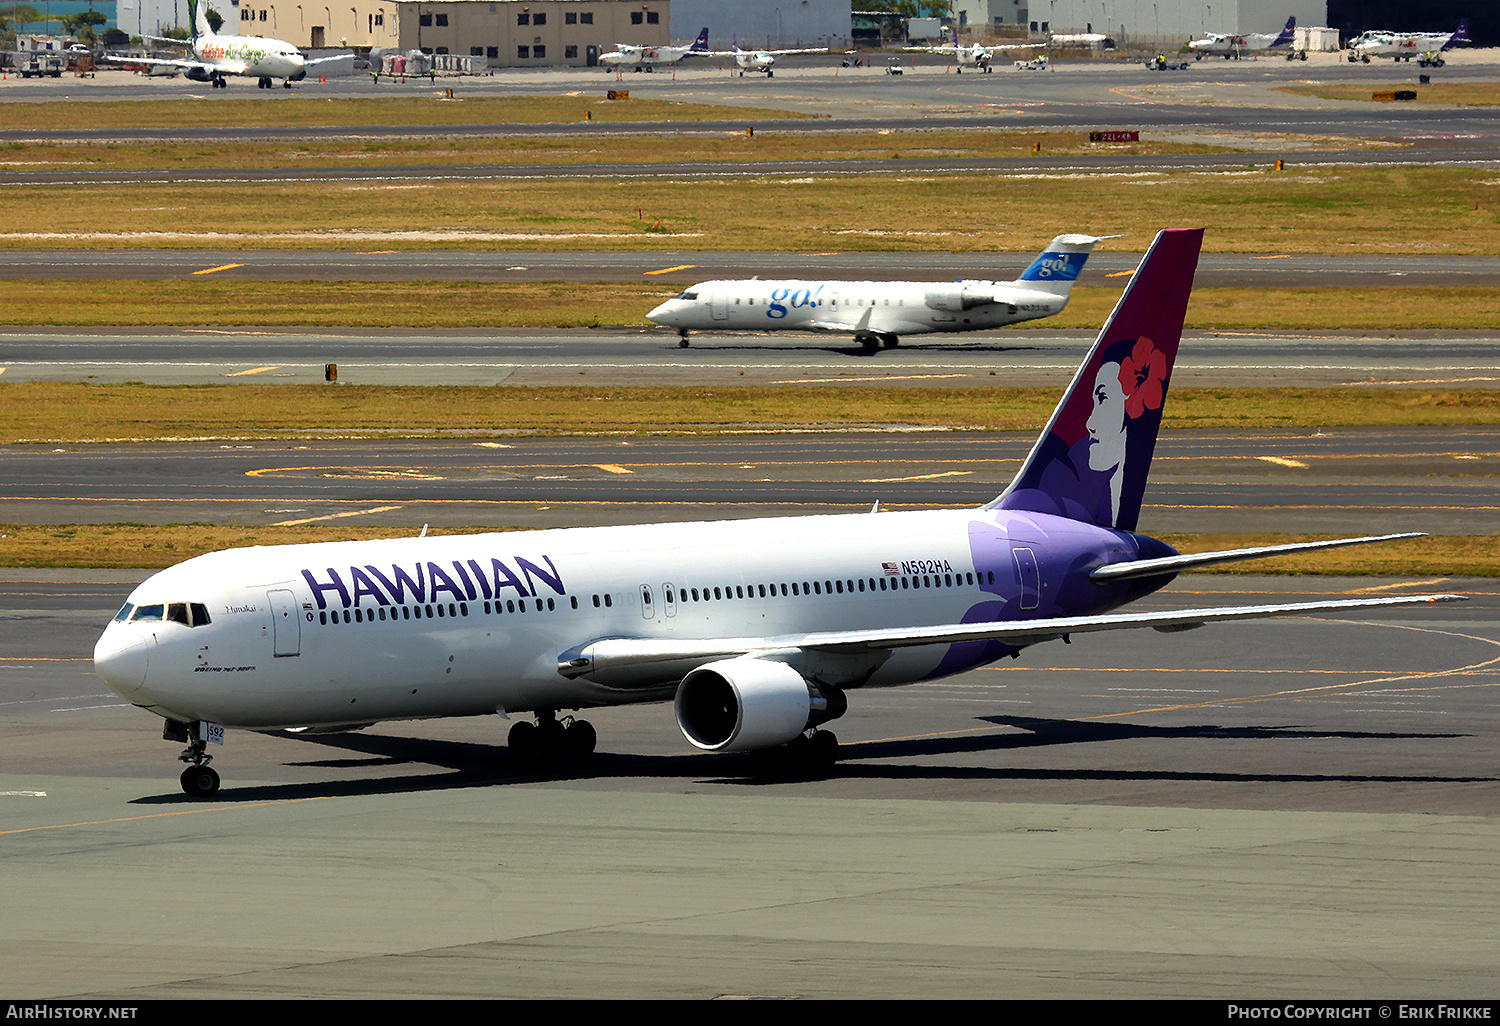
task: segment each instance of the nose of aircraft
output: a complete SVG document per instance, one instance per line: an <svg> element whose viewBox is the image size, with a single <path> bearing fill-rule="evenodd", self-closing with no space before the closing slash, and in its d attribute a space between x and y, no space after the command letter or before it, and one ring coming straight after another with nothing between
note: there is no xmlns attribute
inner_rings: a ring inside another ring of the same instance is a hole
<svg viewBox="0 0 1500 1026"><path fill-rule="evenodd" d="M152 643L127 630L116 628L105 632L96 645L94 655L96 673L114 692L126 698L141 687L145 681Z"/></svg>
<svg viewBox="0 0 1500 1026"><path fill-rule="evenodd" d="M648 319L656 323L670 326L675 323L675 316L681 305L678 300L674 298L659 305L647 314Z"/></svg>

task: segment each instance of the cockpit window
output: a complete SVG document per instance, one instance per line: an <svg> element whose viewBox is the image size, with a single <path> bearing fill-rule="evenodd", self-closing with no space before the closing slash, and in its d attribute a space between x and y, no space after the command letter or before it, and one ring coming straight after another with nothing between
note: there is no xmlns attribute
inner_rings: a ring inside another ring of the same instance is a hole
<svg viewBox="0 0 1500 1026"><path fill-rule="evenodd" d="M175 602L171 603L146 605L132 608L129 603L116 615L115 620L152 621L170 621L189 627L197 627L209 624L211 620L206 604L201 603Z"/></svg>
<svg viewBox="0 0 1500 1026"><path fill-rule="evenodd" d="M679 300L694 301L698 299L698 293L690 290L686 290L677 297Z"/></svg>

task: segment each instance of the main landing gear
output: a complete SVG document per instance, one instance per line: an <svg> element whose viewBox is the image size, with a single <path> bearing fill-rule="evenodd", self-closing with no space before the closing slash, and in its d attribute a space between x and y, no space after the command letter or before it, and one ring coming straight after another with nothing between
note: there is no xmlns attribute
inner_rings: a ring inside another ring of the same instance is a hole
<svg viewBox="0 0 1500 1026"><path fill-rule="evenodd" d="M539 710L536 721L519 721L510 728L507 740L511 755L521 764L533 764L539 762L569 762L586 760L594 752L597 740L596 731L588 721L568 716L559 722L553 710Z"/></svg>
<svg viewBox="0 0 1500 1026"><path fill-rule="evenodd" d="M679 348L689 348L689 334L687 330L684 329L679 331Z"/></svg>
<svg viewBox="0 0 1500 1026"><path fill-rule="evenodd" d="M897 335L886 333L863 333L855 335L855 341L867 350L874 350L880 347L889 348L896 348L900 342Z"/></svg>
<svg viewBox="0 0 1500 1026"><path fill-rule="evenodd" d="M759 776L815 776L831 772L837 762L839 744L836 736L831 730L815 729L800 735L787 744L774 748L757 750L750 753L752 771Z"/></svg>

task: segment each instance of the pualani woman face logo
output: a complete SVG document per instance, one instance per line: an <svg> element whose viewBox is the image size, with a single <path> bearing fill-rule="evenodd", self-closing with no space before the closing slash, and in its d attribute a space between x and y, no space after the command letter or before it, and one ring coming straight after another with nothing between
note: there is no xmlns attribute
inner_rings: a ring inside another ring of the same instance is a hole
<svg viewBox="0 0 1500 1026"><path fill-rule="evenodd" d="M1088 442L1087 460L1090 470L1109 474L1112 523L1118 523L1120 499L1129 424L1148 410L1160 410L1165 392L1166 360L1149 337L1135 339L1128 355L1118 360L1107 360L1099 366L1091 394L1091 411L1086 423Z"/></svg>

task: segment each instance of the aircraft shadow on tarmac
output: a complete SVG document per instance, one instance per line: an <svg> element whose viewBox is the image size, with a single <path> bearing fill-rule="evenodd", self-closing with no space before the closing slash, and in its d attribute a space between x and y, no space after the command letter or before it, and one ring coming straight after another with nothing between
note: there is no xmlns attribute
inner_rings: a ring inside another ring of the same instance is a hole
<svg viewBox="0 0 1500 1026"><path fill-rule="evenodd" d="M414 764L448 770L356 779L225 788L213 797L218 803L280 801L314 798L362 796L543 782L638 777L756 786L830 778L912 780L917 779L1291 783L1493 783L1495 777L1392 774L1140 770L871 764L866 760L961 755L1119 740L1271 740L1325 738L1356 740L1439 740L1466 737L1459 733L1440 733L1315 730L1292 726L1225 727L1214 725L1162 726L994 716L977 719L1027 732L958 737L901 739L844 745L834 770L803 773L753 773L748 756L699 753L649 755L597 752L585 763L547 762L517 765L504 745L365 734L280 735L286 740L317 744L349 755L285 762L286 767L376 770ZM180 804L200 801L175 791L133 799L133 804Z"/></svg>
<svg viewBox="0 0 1500 1026"><path fill-rule="evenodd" d="M688 351L723 353L756 352L780 353L815 352L854 357L872 357L894 351L884 347L867 347L845 340L818 342L811 339L796 342L780 341L739 341L706 343L695 336ZM908 353L929 353L987 355L1019 354L1052 351L1039 346L975 342L957 342L947 343L923 341L896 347L896 351ZM683 352L674 341L667 349L672 352Z"/></svg>

